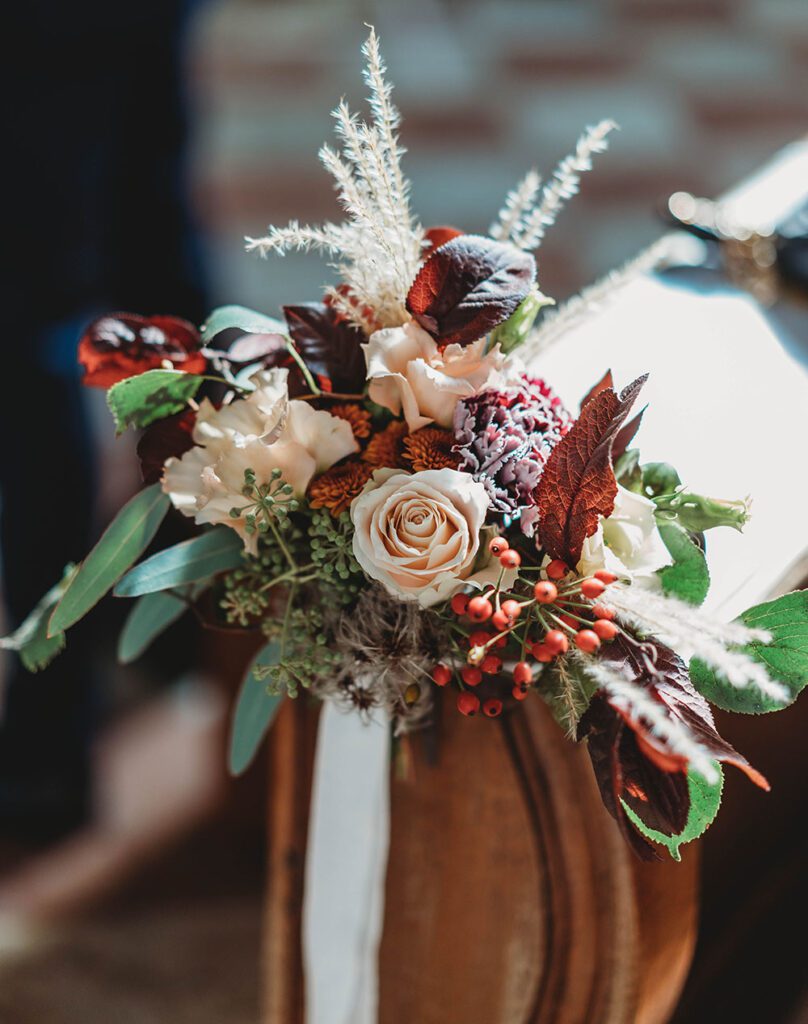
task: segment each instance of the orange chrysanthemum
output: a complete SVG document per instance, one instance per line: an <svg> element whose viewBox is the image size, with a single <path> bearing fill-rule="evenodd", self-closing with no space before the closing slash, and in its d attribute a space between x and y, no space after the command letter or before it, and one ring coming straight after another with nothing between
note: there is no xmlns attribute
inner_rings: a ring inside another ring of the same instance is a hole
<svg viewBox="0 0 808 1024"><path fill-rule="evenodd" d="M330 406L329 413L350 423L355 439L365 439L370 436L371 428L371 413L356 403L343 403Z"/></svg>
<svg viewBox="0 0 808 1024"><path fill-rule="evenodd" d="M446 468L458 469L460 459L452 450L454 439L450 431L428 425L410 434L403 439L402 461L416 472Z"/></svg>
<svg viewBox="0 0 808 1024"><path fill-rule="evenodd" d="M353 460L332 467L310 483L308 492L310 503L313 508L328 508L333 516L337 517L348 508L353 499L359 494L373 472L373 466L359 461Z"/></svg>
<svg viewBox="0 0 808 1024"><path fill-rule="evenodd" d="M406 423L402 421L393 421L371 439L362 455L363 460L375 467L387 467L392 468L399 465L402 451L402 442L408 430Z"/></svg>

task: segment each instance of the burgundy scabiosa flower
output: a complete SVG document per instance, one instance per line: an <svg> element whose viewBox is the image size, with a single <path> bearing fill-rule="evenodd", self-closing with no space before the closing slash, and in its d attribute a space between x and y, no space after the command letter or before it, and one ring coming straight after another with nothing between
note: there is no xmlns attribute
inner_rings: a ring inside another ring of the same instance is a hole
<svg viewBox="0 0 808 1024"><path fill-rule="evenodd" d="M453 449L461 459L459 467L484 484L488 492L491 513L507 525L518 518L526 535L532 535L536 527L537 511L534 494L544 466L554 445L567 433L574 421L544 380L523 375L520 384L503 390L490 389L461 400L456 407L454 429L456 443Z"/></svg>

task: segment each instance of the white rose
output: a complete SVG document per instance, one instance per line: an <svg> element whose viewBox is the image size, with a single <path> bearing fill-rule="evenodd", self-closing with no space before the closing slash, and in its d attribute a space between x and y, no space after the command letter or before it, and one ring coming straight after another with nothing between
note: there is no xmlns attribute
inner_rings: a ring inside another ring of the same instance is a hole
<svg viewBox="0 0 808 1024"><path fill-rule="evenodd" d="M403 414L411 432L434 421L445 428L452 425L455 407L459 400L490 387L503 387L514 380L522 366L515 358L503 356L498 346L485 353L485 337L468 346L449 345L441 352L432 337L414 321L403 326L376 331L364 347L367 362L370 398L397 415Z"/></svg>
<svg viewBox="0 0 808 1024"><path fill-rule="evenodd" d="M484 523L488 502L486 488L466 474L448 468L408 474L395 470L377 471L362 493L351 504L351 516L354 526L353 551L358 562L369 577L380 582L393 595L404 600L416 600L425 608L446 599L466 584L496 578L499 565L479 573L472 572L480 547L480 531Z"/></svg>
<svg viewBox="0 0 808 1024"><path fill-rule="evenodd" d="M201 403L193 435L197 445L181 457L168 459L163 472L163 488L180 511L200 524L224 523L239 532L248 550L254 553L257 547L257 534L247 532L247 515L251 513L250 497L244 495L245 471L251 469L256 475L256 486L273 483L273 473L280 473L280 482L291 486L292 494L278 494L279 500L303 497L312 477L359 449L349 423L327 412L313 409L305 402L288 399L285 382L285 370L282 377L268 375L261 385L245 399L239 399L217 410L209 403ZM229 513L235 508L242 509L242 515L235 519Z"/></svg>
<svg viewBox="0 0 808 1024"><path fill-rule="evenodd" d="M618 485L613 512L608 518L602 518L597 531L585 540L576 570L583 575L590 575L600 569L606 569L633 580L644 579L651 580L658 569L670 564L672 560L658 530L654 513L655 507L653 502L641 495L628 490Z"/></svg>

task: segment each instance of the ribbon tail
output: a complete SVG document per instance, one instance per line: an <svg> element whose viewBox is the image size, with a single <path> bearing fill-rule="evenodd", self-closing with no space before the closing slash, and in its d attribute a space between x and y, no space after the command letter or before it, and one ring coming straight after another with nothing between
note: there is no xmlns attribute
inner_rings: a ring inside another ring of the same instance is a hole
<svg viewBox="0 0 808 1024"><path fill-rule="evenodd" d="M307 1024L376 1024L378 1016L378 973L377 958L384 918L384 895L389 839L389 786L390 724L381 713L369 721L354 712L343 712L330 701L323 706L318 731L306 858L303 918L303 949Z"/></svg>

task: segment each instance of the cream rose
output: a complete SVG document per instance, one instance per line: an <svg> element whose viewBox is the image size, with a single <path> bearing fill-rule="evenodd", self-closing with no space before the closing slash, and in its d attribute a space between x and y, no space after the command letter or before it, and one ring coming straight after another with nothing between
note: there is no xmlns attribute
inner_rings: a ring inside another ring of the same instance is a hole
<svg viewBox="0 0 808 1024"><path fill-rule="evenodd" d="M577 567L579 574L590 575L600 569L607 569L621 576L636 580L652 581L657 570L671 563L672 559L664 544L656 524L654 502L619 485L613 511L609 518L603 518L596 532L585 540Z"/></svg>
<svg viewBox="0 0 808 1024"><path fill-rule="evenodd" d="M258 535L248 533L246 517L250 510L250 498L243 493L246 469L254 470L257 485L270 484L278 473L281 481L292 488L292 493L278 496L302 498L312 478L358 448L349 423L325 411L315 410L307 402L288 400L284 370L261 376L258 380L259 387L249 395L217 410L208 402L201 403L193 435L197 445L181 457L167 460L163 475L163 488L180 511L200 524L224 523L239 532L248 550L255 553ZM243 509L242 515L236 518L229 513L236 508Z"/></svg>
<svg viewBox="0 0 808 1024"><path fill-rule="evenodd" d="M376 331L364 347L367 362L370 398L397 415L403 413L411 432L433 422L445 427L451 426L456 405L459 400L489 387L503 387L516 377L522 366L514 357L505 357L497 346L485 353L486 338L467 346L449 345L441 352L433 338L414 321L403 326Z"/></svg>
<svg viewBox="0 0 808 1024"><path fill-rule="evenodd" d="M496 576L499 565L476 574L472 571L480 549L480 531L484 523L488 502L486 489L467 474L450 469L440 469L409 474L394 470L377 471L362 493L351 504L351 516L354 526L353 551L358 562L369 577L380 582L393 595L404 600L416 600L425 608L448 598L467 583L481 583Z"/></svg>

